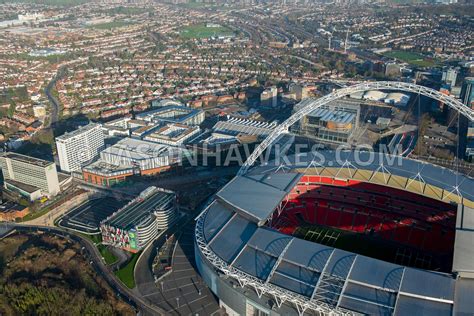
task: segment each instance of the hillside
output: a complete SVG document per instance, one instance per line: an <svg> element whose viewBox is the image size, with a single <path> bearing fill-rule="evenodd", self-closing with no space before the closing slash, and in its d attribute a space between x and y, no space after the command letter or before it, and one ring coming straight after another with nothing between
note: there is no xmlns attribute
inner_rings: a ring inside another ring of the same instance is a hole
<svg viewBox="0 0 474 316"><path fill-rule="evenodd" d="M80 246L69 241L52 235L44 234L17 234L0 241L0 315L135 315L134 311L129 305L118 299L104 280L99 277L87 262L81 253Z"/></svg>

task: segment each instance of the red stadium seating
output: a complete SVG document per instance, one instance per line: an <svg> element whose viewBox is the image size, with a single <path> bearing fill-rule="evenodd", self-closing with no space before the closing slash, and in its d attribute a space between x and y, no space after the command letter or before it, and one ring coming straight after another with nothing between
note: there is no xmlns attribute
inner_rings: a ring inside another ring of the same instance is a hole
<svg viewBox="0 0 474 316"><path fill-rule="evenodd" d="M272 218L271 225L282 232L292 234L298 227L306 224L328 226L344 230L360 233L370 233L381 238L416 248L434 252L439 251L445 252L450 251L454 242L455 206L412 193L388 187L352 180L336 180L329 177L317 176L303 176L298 184L287 197L287 202L281 214Z"/></svg>

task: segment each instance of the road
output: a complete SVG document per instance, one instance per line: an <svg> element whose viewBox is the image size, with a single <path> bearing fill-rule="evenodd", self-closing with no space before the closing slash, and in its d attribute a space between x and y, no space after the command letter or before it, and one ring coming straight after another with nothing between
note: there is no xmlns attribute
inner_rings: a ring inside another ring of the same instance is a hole
<svg viewBox="0 0 474 316"><path fill-rule="evenodd" d="M48 84L46 88L45 89L45 93L50 103L51 107L50 115L50 119L45 127L45 128L54 127L55 123L58 121L59 115L59 107L60 109L59 101L52 95L52 91L58 79L60 79L65 73L66 69L63 67L59 69L57 73Z"/></svg>

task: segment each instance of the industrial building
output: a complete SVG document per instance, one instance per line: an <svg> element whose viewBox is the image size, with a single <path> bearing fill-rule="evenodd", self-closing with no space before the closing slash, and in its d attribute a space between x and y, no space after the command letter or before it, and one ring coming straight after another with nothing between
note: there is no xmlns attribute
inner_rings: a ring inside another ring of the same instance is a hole
<svg viewBox="0 0 474 316"><path fill-rule="evenodd" d="M32 201L38 199L43 196L51 197L57 195L60 191L60 182L56 168L56 165L52 162L39 159L15 153L9 152L0 156L0 163L2 170L4 181L4 185L5 189L16 192ZM63 179L65 182L67 179Z"/></svg>
<svg viewBox="0 0 474 316"><path fill-rule="evenodd" d="M174 224L178 217L178 211L176 203L176 196L174 192L162 190L155 187L150 187L145 190L136 198L101 222L100 229L102 236L102 242L131 252L137 252L144 248L146 244L155 238L158 234Z"/></svg>
<svg viewBox="0 0 474 316"><path fill-rule="evenodd" d="M358 102L342 100L336 103L324 106L312 112L300 120L299 124L295 124L292 130L296 133L302 135L322 141L333 143L347 143L355 129L359 127L360 111L360 106ZM297 111L307 103L303 101L296 105L294 111Z"/></svg>
<svg viewBox="0 0 474 316"><path fill-rule="evenodd" d="M472 292L474 285L474 248L472 243L474 232L474 184L473 179L444 168L411 159L402 158L401 165L389 166L389 155L376 153L370 164L366 163L371 153L361 152L358 160L352 151L341 152L338 160L334 151L321 151L317 166L312 165L314 157L310 155L289 156L285 171L274 162L252 168L245 174L237 176L219 191L209 205L196 219L195 240L196 265L206 284L219 299L219 304L229 315L473 315ZM384 246L370 255L360 254L375 240ZM345 250L340 249L337 242L340 236L346 236ZM374 258L383 252L391 254L386 259Z"/></svg>
<svg viewBox="0 0 474 316"><path fill-rule="evenodd" d="M99 157L99 153L104 147L104 134L100 124L91 123L72 132L64 134L56 138L56 144L59 160L61 170L68 172L80 171L82 166L90 163Z"/></svg>
<svg viewBox="0 0 474 316"><path fill-rule="evenodd" d="M147 135L143 139L146 141L154 142L171 146L182 146L186 144L186 142L195 137L200 133L200 128L197 126L190 126L182 124L174 123L176 124L168 124L158 130Z"/></svg>
<svg viewBox="0 0 474 316"><path fill-rule="evenodd" d="M155 124L180 123L186 125L198 125L202 123L205 119L205 115L204 111L190 108L183 106L172 105L168 105L149 111L142 113L136 115L136 119L154 123Z"/></svg>

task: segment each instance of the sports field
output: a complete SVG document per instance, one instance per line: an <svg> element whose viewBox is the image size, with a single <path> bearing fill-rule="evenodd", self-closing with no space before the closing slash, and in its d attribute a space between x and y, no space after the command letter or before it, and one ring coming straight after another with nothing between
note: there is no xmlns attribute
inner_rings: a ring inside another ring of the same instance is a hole
<svg viewBox="0 0 474 316"><path fill-rule="evenodd" d="M187 39L198 38L206 38L224 36L231 36L235 33L230 29L224 26L213 27L209 27L204 24L196 24L198 25L193 25L183 28L180 32L180 36Z"/></svg>
<svg viewBox="0 0 474 316"><path fill-rule="evenodd" d="M330 227L316 226L302 226L298 228L293 235L299 238L325 245L386 261L402 265L433 270L442 270L451 264L444 258L435 258L429 254L389 242L368 234L363 234L340 230Z"/></svg>
<svg viewBox="0 0 474 316"><path fill-rule="evenodd" d="M406 51L401 51L393 50L395 51L391 51L384 53L384 56L391 58L394 58L400 61L408 63L415 66L424 67L430 67L436 65L437 61L433 59L426 57L423 55L418 53Z"/></svg>

